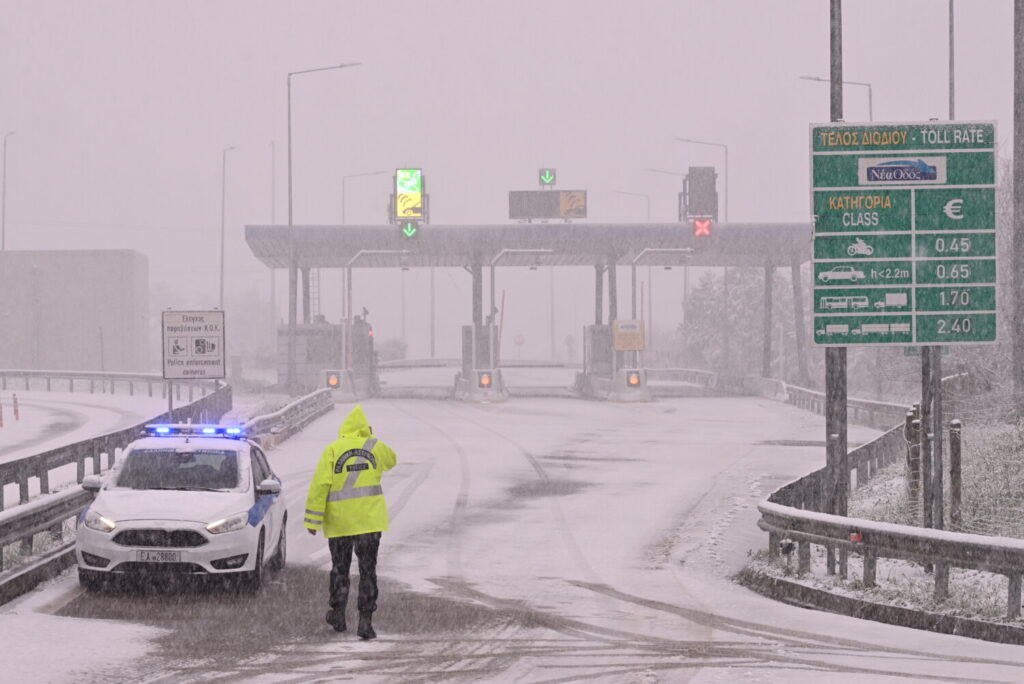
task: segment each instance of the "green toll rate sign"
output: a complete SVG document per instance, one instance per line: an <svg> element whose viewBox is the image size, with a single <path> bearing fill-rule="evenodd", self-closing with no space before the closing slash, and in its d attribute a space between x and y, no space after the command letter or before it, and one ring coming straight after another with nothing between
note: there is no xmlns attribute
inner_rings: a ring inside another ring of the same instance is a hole
<svg viewBox="0 0 1024 684"><path fill-rule="evenodd" d="M996 338L996 265L995 124L990 122L930 122L876 125L834 123L811 125L812 209L814 220L814 341L820 345L939 345L993 342Z"/></svg>

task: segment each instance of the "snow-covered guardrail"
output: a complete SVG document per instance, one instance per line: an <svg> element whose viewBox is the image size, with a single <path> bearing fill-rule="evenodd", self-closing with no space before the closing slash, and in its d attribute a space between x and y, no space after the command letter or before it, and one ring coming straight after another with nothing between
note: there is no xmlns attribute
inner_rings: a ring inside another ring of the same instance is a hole
<svg viewBox="0 0 1024 684"><path fill-rule="evenodd" d="M144 386L149 397L153 397L157 390L164 399L167 392L167 382L160 374L87 371L0 369L0 390L14 389L56 391L83 391L116 394L120 389L132 396ZM204 396L216 390L216 381L181 380L173 383L175 400L195 401L195 395Z"/></svg>
<svg viewBox="0 0 1024 684"><path fill-rule="evenodd" d="M716 387L717 375L715 372L702 370L679 368L648 368L646 371L648 382L655 381L668 381L683 382L707 388Z"/></svg>
<svg viewBox="0 0 1024 684"><path fill-rule="evenodd" d="M321 389L304 396L290 403L273 413L252 418L244 424L246 434L263 446L271 447L305 427L308 423L331 410L334 404L333 392L329 389Z"/></svg>
<svg viewBox="0 0 1024 684"><path fill-rule="evenodd" d="M797 573L810 572L811 544L861 555L863 560L863 586L875 586L877 558L886 558L915 561L934 566L934 593L937 599L949 597L949 570L953 567L993 572L1007 576L1007 617L1020 617L1024 571L1024 540L932 529L851 518L822 512L829 490L838 480L830 475L828 467L824 467L781 487L758 506L761 517L757 526L769 533L769 558L779 558L781 540L789 539L796 543L798 564ZM899 424L873 440L849 452L846 461L856 487L860 486L889 464L907 458L908 446L904 424ZM870 419L899 408L904 418L909 408L895 405L852 399L849 404L859 403L864 413L858 417ZM824 400L820 393L787 386L791 398L795 394L800 398L789 403L812 402L804 408L824 412ZM966 373L943 377L943 389L949 390L966 380Z"/></svg>

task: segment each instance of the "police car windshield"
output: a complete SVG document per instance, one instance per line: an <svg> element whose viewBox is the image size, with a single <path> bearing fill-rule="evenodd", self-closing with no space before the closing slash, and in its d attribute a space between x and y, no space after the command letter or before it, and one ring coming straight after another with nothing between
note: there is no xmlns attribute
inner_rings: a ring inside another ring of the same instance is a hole
<svg viewBox="0 0 1024 684"><path fill-rule="evenodd" d="M202 449L194 450L159 449L135 449L130 452L117 478L116 486L142 490L163 489L196 490L230 490L238 488L243 481L240 476L238 455L235 451Z"/></svg>

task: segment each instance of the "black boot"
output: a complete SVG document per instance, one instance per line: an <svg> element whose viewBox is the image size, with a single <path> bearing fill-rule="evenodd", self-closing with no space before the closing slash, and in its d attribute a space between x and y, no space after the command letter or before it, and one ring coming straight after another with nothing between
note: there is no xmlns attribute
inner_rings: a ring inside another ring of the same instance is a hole
<svg viewBox="0 0 1024 684"><path fill-rule="evenodd" d="M344 611L338 611L331 609L327 611L325 619L327 623L337 632L345 632L347 628Z"/></svg>
<svg viewBox="0 0 1024 684"><path fill-rule="evenodd" d="M364 640L376 639L376 634L372 626L371 621L372 613L361 613L357 630L357 635Z"/></svg>

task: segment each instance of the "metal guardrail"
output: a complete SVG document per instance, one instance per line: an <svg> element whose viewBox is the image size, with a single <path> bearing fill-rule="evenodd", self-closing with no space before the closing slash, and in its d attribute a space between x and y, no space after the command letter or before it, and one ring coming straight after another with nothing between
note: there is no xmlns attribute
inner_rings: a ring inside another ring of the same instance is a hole
<svg viewBox="0 0 1024 684"><path fill-rule="evenodd" d="M1024 574L1024 540L885 523L822 513L830 480L826 466L779 488L757 507L762 516L757 525L769 533L769 558L779 558L781 540L786 537L797 543L798 573L810 572L812 544L859 554L863 557L863 586L875 586L877 558L908 560L934 566L934 596L940 600L949 596L949 569L954 567L992 572L1007 576L1007 617L1020 617ZM908 458L904 424L899 424L873 440L849 452L846 463L854 476L853 486L861 486L887 465ZM900 419L904 418L909 408L881 402L850 400L851 407L857 403L863 419L874 420L879 416L888 416L900 409ZM824 402L822 394L801 388L787 387L792 403L823 412ZM943 389L947 392L966 380L966 373L943 378Z"/></svg>
<svg viewBox="0 0 1024 684"><path fill-rule="evenodd" d="M683 382L707 388L715 387L717 383L717 374L711 371L679 368L647 368L646 373L648 382L655 381L670 381Z"/></svg>
<svg viewBox="0 0 1024 684"><path fill-rule="evenodd" d="M19 504L26 504L29 499L29 479L38 478L41 494L50 493L49 475L52 470L72 464L77 464L77 482L81 482L86 473L86 460L91 461L92 472L99 474L102 469L101 459L103 454L107 454L107 468L111 467L118 451L136 438L147 423L156 422L201 422L218 419L232 407L232 389L226 385L216 391L188 404L174 408L170 414L165 412L140 424L88 439L61 446L35 455L0 463L0 509L4 507L3 487L9 484L17 483L19 487Z"/></svg>
<svg viewBox="0 0 1024 684"><path fill-rule="evenodd" d="M333 408L334 402L333 390L321 388L290 403L273 413L252 418L244 424L245 431L253 440L268 448L273 446L299 431L315 419L328 412Z"/></svg>
<svg viewBox="0 0 1024 684"><path fill-rule="evenodd" d="M73 392L78 388L88 387L88 393L103 393L116 394L118 389L126 390L130 397L135 395L137 385L145 385L148 396L155 396L154 386L158 389L160 398L166 398L168 383L160 374L58 370L54 371L11 369L0 369L0 391L11 389L58 391L63 390ZM175 399L180 401L184 398L189 403L193 402L197 394L204 396L216 390L216 381L188 380L173 381Z"/></svg>

